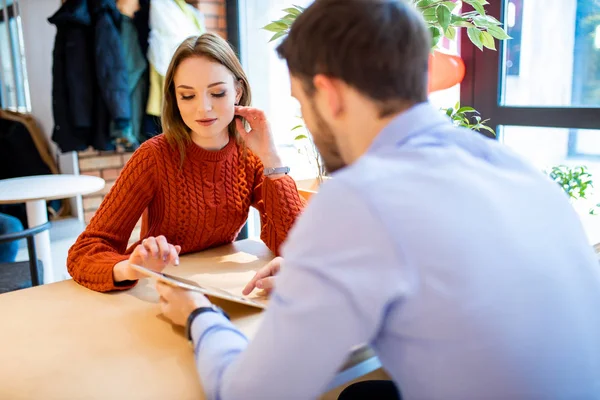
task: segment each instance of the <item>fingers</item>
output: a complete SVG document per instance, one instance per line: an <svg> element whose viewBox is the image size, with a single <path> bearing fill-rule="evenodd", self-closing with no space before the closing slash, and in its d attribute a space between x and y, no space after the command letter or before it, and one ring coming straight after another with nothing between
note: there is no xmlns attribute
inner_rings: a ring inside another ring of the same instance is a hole
<svg viewBox="0 0 600 400"><path fill-rule="evenodd" d="M244 123L241 119L237 118L235 118L236 127L237 131L242 137L243 139L248 133L244 125Z"/></svg>
<svg viewBox="0 0 600 400"><path fill-rule="evenodd" d="M136 248L139 257L144 261L151 259L155 259L163 261L166 264L179 265L179 254L181 251L181 246L177 245L173 245L168 242L165 236L161 235L157 237L149 237L143 240Z"/></svg>
<svg viewBox="0 0 600 400"><path fill-rule="evenodd" d="M269 277L278 273L280 269L281 263L284 258L278 257L270 262L265 266L259 270L251 280L245 287L242 292L243 295L247 295L251 293L257 287L257 282L265 278Z"/></svg>
<svg viewBox="0 0 600 400"><path fill-rule="evenodd" d="M155 237L148 237L142 241L142 244L146 250L150 255L151 256L157 258L159 254L159 248Z"/></svg>
<svg viewBox="0 0 600 400"><path fill-rule="evenodd" d="M168 242L164 235L161 235L155 238L156 241L158 249L158 258L159 258L166 262L170 256L172 244L171 246Z"/></svg>
<svg viewBox="0 0 600 400"><path fill-rule="evenodd" d="M179 252L176 247L177 246L169 245L169 253L168 258L167 260L169 264L177 266L179 265Z"/></svg>
<svg viewBox="0 0 600 400"><path fill-rule="evenodd" d="M249 121L259 120L263 120L265 119L265 115L263 111L256 108L239 106L235 106L235 115L238 115L243 117Z"/></svg>
<svg viewBox="0 0 600 400"><path fill-rule="evenodd" d="M256 283L256 287L265 291L269 292L273 290L275 283L275 277L269 277L258 280Z"/></svg>
<svg viewBox="0 0 600 400"><path fill-rule="evenodd" d="M276 257L268 264L267 265L271 270L271 274L274 275L278 273L279 273L282 264L284 259L281 257Z"/></svg>

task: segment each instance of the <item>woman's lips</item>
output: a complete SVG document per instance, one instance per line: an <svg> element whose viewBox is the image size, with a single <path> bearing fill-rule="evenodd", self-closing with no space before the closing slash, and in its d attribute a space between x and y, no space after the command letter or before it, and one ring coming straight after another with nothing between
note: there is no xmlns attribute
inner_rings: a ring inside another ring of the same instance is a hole
<svg viewBox="0 0 600 400"><path fill-rule="evenodd" d="M215 119L206 119L196 120L196 122L202 126L209 126L213 124L217 121L216 117Z"/></svg>

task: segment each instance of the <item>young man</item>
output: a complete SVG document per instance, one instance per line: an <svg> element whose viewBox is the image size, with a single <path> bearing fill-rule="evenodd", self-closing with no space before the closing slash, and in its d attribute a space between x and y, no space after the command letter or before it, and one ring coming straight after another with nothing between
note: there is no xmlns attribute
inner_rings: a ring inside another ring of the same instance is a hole
<svg viewBox="0 0 600 400"><path fill-rule="evenodd" d="M293 93L302 106L303 116L333 178L323 185L293 229L282 251L285 261L261 327L251 343L202 296L158 285L164 314L178 325L190 320L200 378L209 398L309 399L319 396L354 344L370 343L405 399L522 399L597 398L600 392L600 269L577 215L560 189L540 172L494 140L454 126L439 110L427 103L427 64L430 47L429 33L421 17L407 2L388 0L317 0L300 16L277 51L288 63Z"/></svg>

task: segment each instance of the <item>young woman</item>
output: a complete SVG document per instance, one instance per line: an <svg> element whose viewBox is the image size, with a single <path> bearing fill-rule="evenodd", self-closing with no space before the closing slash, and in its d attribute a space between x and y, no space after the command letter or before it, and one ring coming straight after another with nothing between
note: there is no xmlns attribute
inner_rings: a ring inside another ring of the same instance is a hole
<svg viewBox="0 0 600 400"><path fill-rule="evenodd" d="M275 254L304 204L277 153L268 123L263 112L250 107L251 95L249 84L238 59L227 42L216 35L208 33L184 41L174 55L165 78L162 124L164 133L145 142L132 156L86 229L70 249L67 264L69 272L75 281L93 290L106 291L131 288L140 276L130 267L130 263L139 263L159 272L169 264L178 265L180 253L194 252L232 242L247 219L250 206L257 208L261 216L262 227L261 238ZM128 240L135 225L143 213L141 241L127 249Z"/></svg>

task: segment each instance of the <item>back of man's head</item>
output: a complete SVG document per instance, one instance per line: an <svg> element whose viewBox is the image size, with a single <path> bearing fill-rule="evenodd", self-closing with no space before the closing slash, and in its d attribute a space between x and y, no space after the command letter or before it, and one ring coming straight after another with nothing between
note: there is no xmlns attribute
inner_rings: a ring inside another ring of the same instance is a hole
<svg viewBox="0 0 600 400"><path fill-rule="evenodd" d="M318 74L340 79L380 105L380 116L384 117L397 111L396 105L421 102L427 100L427 72L430 47L430 34L422 17L412 5L402 0L317 0L294 21L288 36L277 48L278 55L286 61L291 74L303 81L304 90L310 95L314 92L313 77Z"/></svg>

